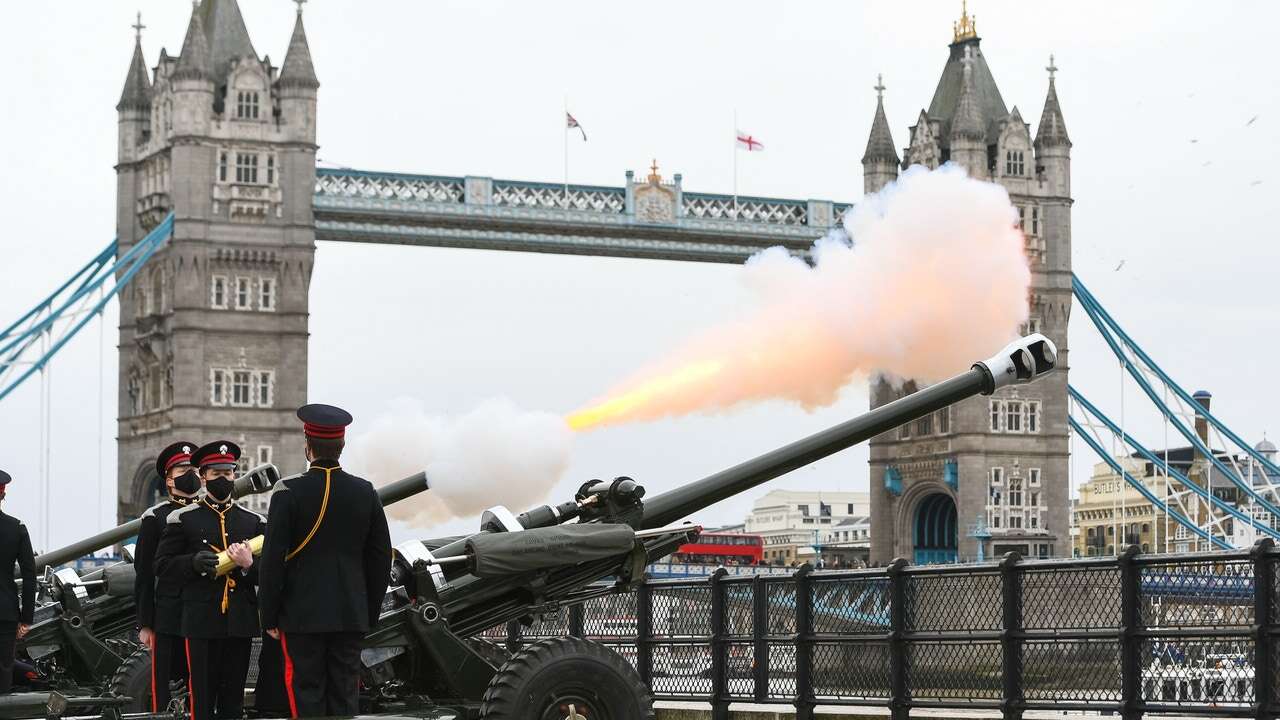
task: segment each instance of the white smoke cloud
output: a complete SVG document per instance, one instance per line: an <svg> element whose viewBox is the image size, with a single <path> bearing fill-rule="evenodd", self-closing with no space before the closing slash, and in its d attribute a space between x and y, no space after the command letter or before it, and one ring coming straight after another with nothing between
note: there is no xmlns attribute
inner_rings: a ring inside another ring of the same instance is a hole
<svg viewBox="0 0 1280 720"><path fill-rule="evenodd" d="M1015 211L1003 187L968 178L960 167L946 166L934 172L916 166L878 194L865 198L845 219L844 232L831 232L815 244L813 267L778 247L763 251L747 261L741 276L753 301L740 316L701 333L584 412L570 418L577 428L728 409L743 403L769 399L790 399L809 409L830 404L851 380L878 372L928 381L942 380L999 349L1012 338L1027 315L1030 274Z"/></svg>
<svg viewBox="0 0 1280 720"><path fill-rule="evenodd" d="M417 527L428 527L452 518L473 517L494 504L504 504L517 513L544 501L568 465L572 436L563 418L551 413L523 411L506 399L488 400L463 416L451 418L428 413L420 402L401 398L366 431L353 435L344 454L344 467L380 486L426 469L430 491L388 507L388 515Z"/></svg>

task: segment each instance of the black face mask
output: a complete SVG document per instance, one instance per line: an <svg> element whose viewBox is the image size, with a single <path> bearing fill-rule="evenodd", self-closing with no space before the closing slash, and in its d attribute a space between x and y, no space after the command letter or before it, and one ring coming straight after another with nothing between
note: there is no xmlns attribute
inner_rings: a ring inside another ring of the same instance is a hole
<svg viewBox="0 0 1280 720"><path fill-rule="evenodd" d="M200 482L198 474L195 470L187 470L186 472L174 479L174 488L179 491L188 495L193 495L199 491L200 487Z"/></svg>
<svg viewBox="0 0 1280 720"><path fill-rule="evenodd" d="M211 499L220 503L230 500L234 486L234 480L224 477L216 477L206 481L205 487Z"/></svg>

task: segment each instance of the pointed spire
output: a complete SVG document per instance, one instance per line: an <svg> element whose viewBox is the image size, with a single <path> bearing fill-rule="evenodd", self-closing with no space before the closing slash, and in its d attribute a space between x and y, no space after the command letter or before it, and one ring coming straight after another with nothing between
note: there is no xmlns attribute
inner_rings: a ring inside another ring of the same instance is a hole
<svg viewBox="0 0 1280 720"><path fill-rule="evenodd" d="M116 107L118 111L129 109L150 109L151 84L141 46L141 30L146 26L142 25L139 11L134 28L136 32L135 46L125 82L120 99Z"/></svg>
<svg viewBox="0 0 1280 720"><path fill-rule="evenodd" d="M877 84L874 88L877 93L877 106L872 127L862 162L864 164L878 161L891 162L896 165L899 161L883 105L883 93L884 89L882 75L877 75Z"/></svg>
<svg viewBox="0 0 1280 720"><path fill-rule="evenodd" d="M185 38L173 77L176 80L189 78L211 80L210 56L208 43L200 16L198 4L193 10Z"/></svg>
<svg viewBox="0 0 1280 720"><path fill-rule="evenodd" d="M986 136L985 124L976 94L972 77L973 47L968 45L965 51L961 92L956 108L951 128L951 137L956 138L964 138L978 140L984 140Z"/></svg>
<svg viewBox="0 0 1280 720"><path fill-rule="evenodd" d="M278 81L279 85L314 89L319 87L319 83L314 70L302 16L302 2L299 1L296 21L285 58L283 62Z"/></svg>
<svg viewBox="0 0 1280 720"><path fill-rule="evenodd" d="M1049 73L1049 85L1044 108L1041 117L1035 140L1035 146L1039 148L1043 146L1063 146L1070 147L1071 143L1067 131L1057 95L1054 76L1058 69L1051 54L1049 66L1045 68Z"/></svg>

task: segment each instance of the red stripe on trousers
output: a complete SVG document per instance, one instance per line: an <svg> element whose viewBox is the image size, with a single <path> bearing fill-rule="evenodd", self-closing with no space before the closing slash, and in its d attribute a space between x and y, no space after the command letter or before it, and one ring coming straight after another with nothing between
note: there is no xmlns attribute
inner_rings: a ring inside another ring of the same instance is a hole
<svg viewBox="0 0 1280 720"><path fill-rule="evenodd" d="M189 694L188 698L189 716L191 720L195 720L195 698L193 681L194 675L191 670L191 659L189 639L184 637L184 645L186 654L188 669L188 684Z"/></svg>
<svg viewBox="0 0 1280 720"><path fill-rule="evenodd" d="M158 713L157 703L156 676L155 670L156 660L155 656L157 643L153 634L151 645L151 687L152 713Z"/></svg>
<svg viewBox="0 0 1280 720"><path fill-rule="evenodd" d="M298 714L293 686L293 664L287 649L285 633L283 630L279 630L281 648L285 663L284 672L284 679L291 713L290 718L298 718Z"/></svg>

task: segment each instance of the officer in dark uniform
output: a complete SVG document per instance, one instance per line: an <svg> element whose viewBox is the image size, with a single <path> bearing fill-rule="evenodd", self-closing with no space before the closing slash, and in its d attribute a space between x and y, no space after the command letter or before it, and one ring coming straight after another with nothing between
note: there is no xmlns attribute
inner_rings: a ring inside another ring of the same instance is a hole
<svg viewBox="0 0 1280 720"><path fill-rule="evenodd" d="M161 712L168 708L170 700L170 680L171 676L184 677L186 667L181 629L181 581L175 577L155 578L155 554L168 516L173 511L192 503L201 487L200 477L190 461L196 445L189 441L178 441L166 447L156 459L156 469L167 489L168 497L143 513L134 553L136 614L140 641L151 650L152 663L151 680L151 712Z"/></svg>
<svg viewBox="0 0 1280 720"><path fill-rule="evenodd" d="M241 451L233 442L222 440L200 447L191 458L199 468L205 491L196 502L169 513L155 560L157 576L181 582L181 635L185 638L191 720L241 718L252 640L259 632L256 591L258 567L246 541L265 532L265 518L238 505L233 499L234 473ZM218 553L226 551L235 565L226 575L217 575Z"/></svg>
<svg viewBox="0 0 1280 720"><path fill-rule="evenodd" d="M302 420L310 469L305 474L278 482L272 490L266 535L261 560L261 623L268 634L279 639L284 653L286 687L292 717L354 715L359 712L358 702L361 637L377 621L389 579L391 548L386 518L378 495L370 482L342 471L338 461L344 446L345 427L353 421L348 412L329 405L313 404L299 408L298 417Z"/></svg>
<svg viewBox="0 0 1280 720"><path fill-rule="evenodd" d="M34 560L27 528L17 519L7 515L0 509L0 694L8 693L11 688L16 640L23 638L33 621L36 587ZM0 469L0 506L12 477ZM20 604L18 590L15 581L15 564L21 571L22 587Z"/></svg>

